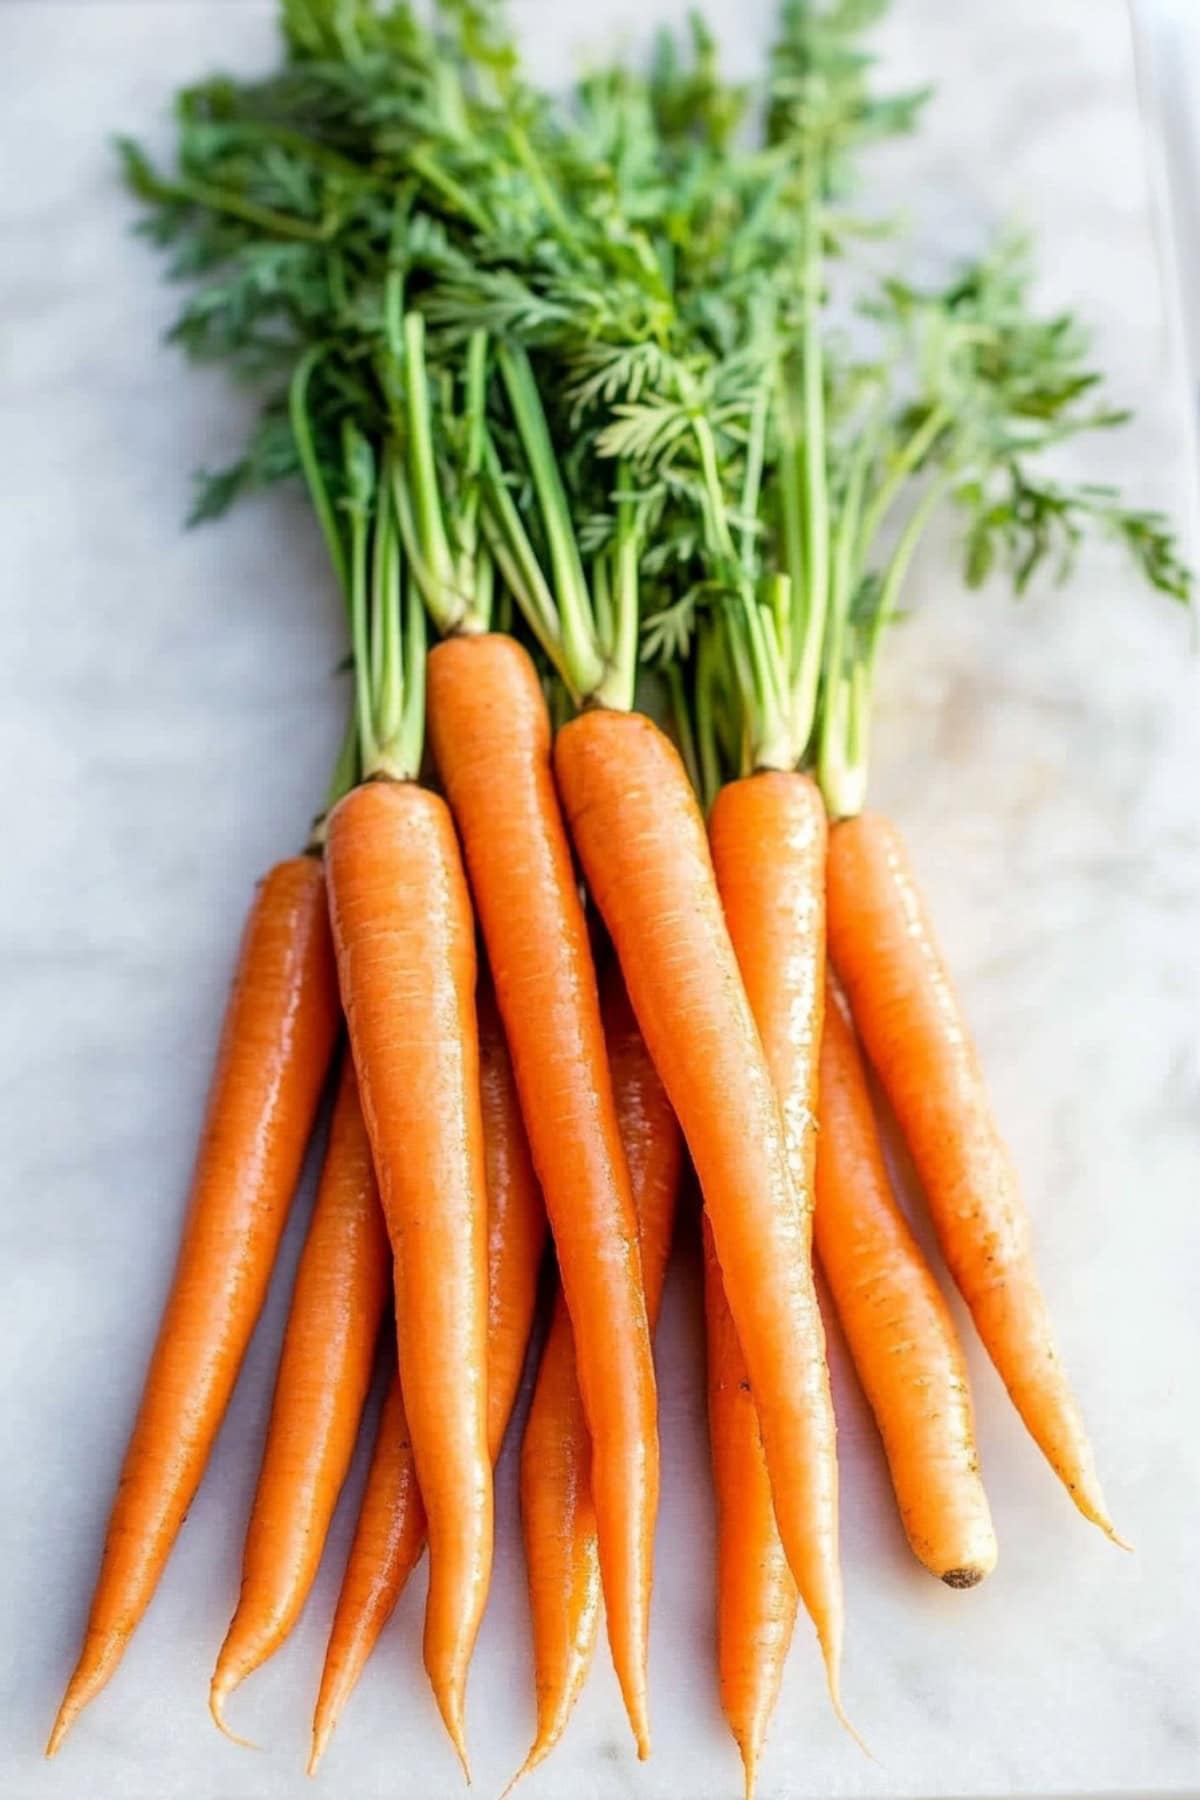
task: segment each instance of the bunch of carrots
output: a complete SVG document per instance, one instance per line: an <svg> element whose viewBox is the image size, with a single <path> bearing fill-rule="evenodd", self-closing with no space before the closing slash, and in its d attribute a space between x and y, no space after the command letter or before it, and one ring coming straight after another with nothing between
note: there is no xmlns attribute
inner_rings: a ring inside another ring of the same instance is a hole
<svg viewBox="0 0 1200 1800"><path fill-rule="evenodd" d="M306 1602L359 1432L382 1332L396 1357L334 1619L311 1733L314 1768L412 1569L429 1552L424 1658L437 1706L466 1771L466 1680L491 1576L494 1466L522 1383L551 1238L555 1288L522 1444L520 1488L532 1616L536 1728L523 1775L555 1747L586 1679L602 1618L639 1755L651 1748L647 1653L659 1476L653 1338L686 1163L702 1196L710 1426L718 1512L717 1661L721 1701L751 1789L800 1600L813 1623L837 1713L843 1636L836 1440L813 1251L875 1417L913 1554L951 1588L974 1587L997 1562L962 1349L942 1293L891 1190L868 1086L869 1062L913 1160L946 1263L1019 1413L1082 1513L1118 1544L1034 1267L1028 1218L919 884L896 825L863 809L875 664L923 532L944 506L962 519L969 582L1007 566L1021 586L1092 524L1123 541L1154 586L1185 600L1191 584L1162 518L1043 474L1042 453L1075 432L1111 424L1075 322L1034 311L1025 249L1005 240L931 292L864 265L844 196L867 147L918 124L922 95L876 95L862 0L789 0L762 83L731 87L702 24L685 45L662 39L651 70L599 70L564 100L532 88L494 7L445 0L427 25L401 0L285 0L283 65L264 81L213 80L180 96L178 168L162 175L132 143L122 149L150 231L194 283L176 337L263 384L263 411L245 455L203 487L201 517L267 480L303 478L344 609L353 675L352 715L326 803L303 850L260 882L234 976L179 1257L113 1508L82 1650L52 1731L50 1753L116 1670L194 1498L260 1311L324 1093L335 1096L324 1166L291 1304L234 1614L212 1676L210 1710L222 1730L233 1691L285 1641ZM839 331L829 289L834 259L853 277L878 342L862 354Z"/></svg>

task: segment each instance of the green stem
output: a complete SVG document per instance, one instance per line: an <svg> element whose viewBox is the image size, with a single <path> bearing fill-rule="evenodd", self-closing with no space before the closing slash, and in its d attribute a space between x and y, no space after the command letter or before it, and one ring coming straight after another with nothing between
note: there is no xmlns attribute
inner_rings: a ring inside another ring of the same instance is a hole
<svg viewBox="0 0 1200 1800"><path fill-rule="evenodd" d="M705 812L709 811L722 784L714 700L714 689L719 657L715 631L711 628L702 631L698 640L695 688L695 723L700 779L698 789Z"/></svg>
<svg viewBox="0 0 1200 1800"><path fill-rule="evenodd" d="M700 767L698 762L696 739L686 693L682 671L677 663L669 663L662 671L667 688L675 737L689 780L698 796L702 793Z"/></svg>
<svg viewBox="0 0 1200 1800"><path fill-rule="evenodd" d="M485 493L484 523L491 550L510 595L516 601L527 624L577 705L580 697L571 680L564 654L560 622L551 592L503 474L494 446L489 439L485 447L484 475Z"/></svg>
<svg viewBox="0 0 1200 1800"><path fill-rule="evenodd" d="M347 506L350 523L349 604L356 696L356 704L364 773L373 773L378 765L379 745L376 734L372 686L368 560L370 492L367 483L367 460L370 455L369 448L359 434L347 425L342 433L349 496Z"/></svg>
<svg viewBox="0 0 1200 1800"><path fill-rule="evenodd" d="M744 575L752 581L756 572L758 529L757 523L765 455L765 444L771 397L769 386L764 383L755 399L747 441L746 464L741 501L742 531L741 563Z"/></svg>
<svg viewBox="0 0 1200 1800"><path fill-rule="evenodd" d="M798 679L800 647L804 640L803 627L807 574L805 550L803 491L799 440L795 425L792 390L785 376L781 374L777 407L779 448L778 453L779 472L778 487L781 514L783 563L790 579L791 605L787 629L780 634L790 683Z"/></svg>
<svg viewBox="0 0 1200 1800"><path fill-rule="evenodd" d="M861 564L865 562L881 527L904 484L917 469L941 434L951 422L951 416L946 408L940 406L933 409L906 442L874 496L862 521L859 556Z"/></svg>
<svg viewBox="0 0 1200 1800"><path fill-rule="evenodd" d="M323 346L314 346L307 351L297 364L289 386L289 419L306 485L345 604L349 604L349 574L342 535L317 451L308 402L308 389L314 369L324 353Z"/></svg>
<svg viewBox="0 0 1200 1800"><path fill-rule="evenodd" d="M639 621L640 615L639 570L641 544L636 500L630 489L630 470L622 463L617 470L617 527L613 600L614 629L608 659L609 669L596 696L597 702L621 710L630 710L634 702L637 674Z"/></svg>
<svg viewBox="0 0 1200 1800"><path fill-rule="evenodd" d="M537 498L547 542L561 631L562 654L570 677L570 685L588 702L596 698L606 672L598 650L596 625L561 474L556 461L551 436L531 365L525 351L503 345L498 352L499 364Z"/></svg>
<svg viewBox="0 0 1200 1800"><path fill-rule="evenodd" d="M821 219L815 181L810 181L803 205L804 277L802 344L804 536L806 559L802 633L793 692L793 719L802 754L811 736L816 715L823 642L829 595L830 557L830 518L826 426L825 376L822 334Z"/></svg>

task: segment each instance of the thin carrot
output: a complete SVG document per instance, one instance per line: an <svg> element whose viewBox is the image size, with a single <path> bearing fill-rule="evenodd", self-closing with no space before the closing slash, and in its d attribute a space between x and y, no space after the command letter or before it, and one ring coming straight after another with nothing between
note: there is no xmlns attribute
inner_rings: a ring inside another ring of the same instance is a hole
<svg viewBox="0 0 1200 1800"><path fill-rule="evenodd" d="M466 1768L463 1716L467 1669L486 1598L492 1553L493 1501L487 1438L487 1219L476 1019L474 923L453 825L444 801L409 781L382 780L358 787L339 804L330 819L327 849L330 905L342 996L393 1254L400 1377L429 1531L430 1582L425 1634L425 1664L448 1732Z"/></svg>
<svg viewBox="0 0 1200 1800"><path fill-rule="evenodd" d="M230 1736L223 1710L230 1694L283 1643L299 1617L317 1571L328 1528L349 1466L372 1374L376 1344L390 1286L389 1249L351 1057L345 1055L321 1181L297 1277L277 1377L270 1424L244 1549L241 1594L211 1680L210 1707L215 1723Z"/></svg>
<svg viewBox="0 0 1200 1800"><path fill-rule="evenodd" d="M498 1456L519 1387L536 1306L539 1273L547 1232L544 1206L531 1164L506 1045L489 986L484 984L478 998L482 1108L488 1196L488 1439L493 1463ZM425 1521L398 1380L393 1380L383 1409L370 1471L333 1621L315 1713L309 1771L314 1772L349 1697L425 1546Z"/></svg>
<svg viewBox="0 0 1200 1800"><path fill-rule="evenodd" d="M727 1304L708 1217L703 1219L709 1426L717 1507L717 1636L719 1692L722 1708L744 1763L746 1800L753 1800L759 1759L777 1698L794 1625L798 1595L778 1534L759 1422L737 1333Z"/></svg>
<svg viewBox="0 0 1200 1800"><path fill-rule="evenodd" d="M1055 1349L1048 1308L1035 1271L1028 1219L1011 1159L994 1119L974 1046L952 987L900 835L895 826L878 814L861 814L838 823L831 832L828 893L830 950L865 1048L883 1086L914 1161L948 1266L968 1305L979 1333L1025 1423L1084 1516L1120 1544L1101 1492L1083 1422Z"/></svg>
<svg viewBox="0 0 1200 1800"><path fill-rule="evenodd" d="M571 829L593 895L616 947L638 1023L687 1140L709 1214L724 1280L760 1415L778 1522L792 1572L817 1629L835 1706L839 1708L839 1667L843 1629L841 1587L831 1511L833 1428L821 1322L815 1311L806 1228L790 1170L782 1117L720 902L702 818L679 756L662 732L644 715L596 709L572 720L557 735L555 766ZM760 856L768 863L775 846L765 841Z"/></svg>
<svg viewBox="0 0 1200 1800"><path fill-rule="evenodd" d="M429 658L429 722L437 763L462 839L534 1160L544 1194L575 1334L580 1382L593 1448L593 1477L610 1645L640 1754L647 1755L646 1657L658 1464L654 1375L638 1251L636 1211L618 1129L587 927L550 769L550 729L546 706L532 662L520 645L500 635L449 638Z"/></svg>
<svg viewBox="0 0 1200 1800"><path fill-rule="evenodd" d="M79 1712L109 1680L148 1604L199 1483L263 1302L338 1031L337 994L321 864L304 855L277 865L261 883L247 924L224 1026L176 1269L119 1482L81 1654L56 1718L46 1752L53 1755Z"/></svg>
<svg viewBox="0 0 1200 1800"><path fill-rule="evenodd" d="M827 999L821 1049L815 1229L818 1253L858 1375L881 1432L903 1525L915 1555L932 1572L954 1589L974 1586L995 1568L997 1545L979 1468L966 1364L945 1300L895 1199L887 1175L861 1057L840 996L831 991Z"/></svg>
<svg viewBox="0 0 1200 1800"><path fill-rule="evenodd" d="M535 1741L509 1789L540 1764L560 1740L591 1666L600 1618L600 1579L596 1516L591 1487L591 1449L577 1376L570 1316L559 1288L522 1446L521 1502L533 1631L537 1717ZM657 1322L676 1213L682 1163L682 1144L678 1126L636 1024L618 969L610 962L602 983L602 1007L614 1095L638 1216L646 1299L651 1331Z"/></svg>
<svg viewBox="0 0 1200 1800"><path fill-rule="evenodd" d="M817 1076L824 1004L826 816L821 794L809 777L796 772L766 771L723 785L710 812L709 833L717 882L731 937L781 1109L787 1158L799 1207L799 1253L809 1279L803 1297L808 1329L824 1348L821 1315L811 1271L816 1149ZM742 1756L748 1796L754 1789L758 1761L776 1699L794 1622L797 1593L778 1536L758 1421L742 1354L706 1226L706 1311L708 1338L710 1432L718 1510L718 1669L723 1709ZM835 1595L838 1522L836 1439L828 1377L813 1400L814 1446L807 1503L809 1542L824 1549Z"/></svg>

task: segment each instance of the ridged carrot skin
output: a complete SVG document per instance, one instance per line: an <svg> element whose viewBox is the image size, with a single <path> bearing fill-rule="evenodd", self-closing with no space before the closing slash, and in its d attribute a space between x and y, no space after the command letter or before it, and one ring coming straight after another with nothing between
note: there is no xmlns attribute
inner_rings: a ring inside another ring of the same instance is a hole
<svg viewBox="0 0 1200 1800"><path fill-rule="evenodd" d="M975 1049L951 983L899 831L882 815L865 814L840 822L831 833L828 882L829 938L833 963L846 992L860 1037L895 1113L926 1196L943 1254L984 1343L1022 1418L1083 1515L1116 1540L1079 1410L1056 1352L1048 1309L1035 1271L1028 1218L1011 1158L996 1124Z"/></svg>
<svg viewBox="0 0 1200 1800"><path fill-rule="evenodd" d="M842 1632L840 1582L827 1539L813 1540L814 1497L824 1490L829 1446L828 1381L820 1322L813 1315L809 1231L792 1180L781 1113L718 895L705 828L679 755L661 731L644 715L594 711L572 720L557 736L555 767L569 822L590 888L615 944L638 1022L688 1143L711 1222L730 1307L745 1354L761 1422L779 1527L792 1571L818 1632L836 1705Z"/></svg>
<svg viewBox="0 0 1200 1800"><path fill-rule="evenodd" d="M884 1444L901 1518L914 1555L932 1572L954 1589L974 1586L996 1566L997 1545L979 1469L967 1368L947 1305L890 1187L861 1056L839 996L829 993L821 1048L815 1232L818 1252L845 1337Z"/></svg>
<svg viewBox="0 0 1200 1800"><path fill-rule="evenodd" d="M55 1722L46 1753L53 1755L76 1716L110 1679L151 1597L199 1483L262 1306L334 1048L340 1018L322 866L312 857L296 857L273 868L260 885L246 926L219 1049L177 1264L114 1502L83 1648Z"/></svg>
<svg viewBox="0 0 1200 1800"><path fill-rule="evenodd" d="M330 817L326 853L332 924L342 997L393 1256L399 1370L429 1532L430 1578L424 1645L426 1667L444 1722L465 1766L464 1703L468 1666L486 1599L493 1545L493 1492L487 1436L487 1199L480 1098L474 921L452 820L443 800L410 782L371 781L342 799Z"/></svg>
<svg viewBox="0 0 1200 1800"><path fill-rule="evenodd" d="M522 1448L521 1502L533 1632L537 1721L535 1740L513 1785L540 1764L560 1740L591 1666L600 1618L600 1576L595 1511L591 1496L591 1449L577 1377L570 1320L560 1288L542 1358ZM657 1322L673 1232L682 1170L682 1140L676 1121L638 1029L618 969L610 963L602 984L602 1005L614 1094L639 1220L644 1283L651 1330Z"/></svg>
<svg viewBox="0 0 1200 1800"><path fill-rule="evenodd" d="M298 1269L277 1377L265 1449L245 1544L240 1598L213 1674L209 1707L222 1731L227 1697L284 1642L298 1619L316 1575L328 1528L348 1471L372 1374L379 1331L390 1289L390 1253L352 1061L344 1057L325 1160L308 1236Z"/></svg>
<svg viewBox="0 0 1200 1800"><path fill-rule="evenodd" d="M519 1388L537 1301L539 1274L548 1233L544 1204L534 1175L505 1040L489 986L482 983L478 997L481 1096L488 1191L488 1438L493 1463L498 1457ZM394 1378L383 1407L370 1471L334 1617L314 1716L310 1773L314 1772L343 1710L425 1544L425 1521L398 1381Z"/></svg>
<svg viewBox="0 0 1200 1800"><path fill-rule="evenodd" d="M782 1114L787 1158L799 1207L807 1284L799 1312L810 1340L821 1348L807 1396L809 1455L806 1490L794 1498L804 1510L809 1576L803 1591L820 1595L818 1628L840 1643L842 1607L838 1546L838 1479L835 1420L824 1356L824 1331L811 1269L816 1150L818 1064L824 1007L826 812L816 783L798 772L762 772L725 785L713 805L708 827L719 894ZM718 1663L723 1708L743 1758L748 1793L753 1791L756 1767L778 1690L794 1621L795 1589L778 1537L753 1401L745 1388L744 1358L729 1316L718 1267L706 1270L706 1308L709 1330L710 1431L718 1506Z"/></svg>
<svg viewBox="0 0 1200 1800"><path fill-rule="evenodd" d="M658 1461L654 1373L639 1257L636 1213L613 1101L587 926L551 771L549 718L534 666L521 646L501 635L449 639L431 652L428 671L428 724L437 764L462 840L532 1152L545 1199L574 1330L580 1383L593 1447L593 1476L609 1642L640 1755L649 1754L646 1667Z"/></svg>
<svg viewBox="0 0 1200 1800"><path fill-rule="evenodd" d="M743 1760L746 1800L753 1800L758 1764L776 1702L794 1626L798 1596L777 1529L759 1422L739 1341L726 1300L708 1218L703 1223L709 1428L717 1509L717 1649L719 1693L723 1711Z"/></svg>

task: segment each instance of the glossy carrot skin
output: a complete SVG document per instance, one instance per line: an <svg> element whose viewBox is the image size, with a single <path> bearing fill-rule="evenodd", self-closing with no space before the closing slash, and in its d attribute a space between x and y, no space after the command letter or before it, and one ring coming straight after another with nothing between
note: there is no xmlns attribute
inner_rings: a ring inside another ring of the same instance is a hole
<svg viewBox="0 0 1200 1800"><path fill-rule="evenodd" d="M794 1497L805 1513L808 1577L802 1585L822 1638L841 1642L842 1604L838 1548L838 1480L835 1421L824 1355L824 1331L811 1268L815 1178L818 1064L824 1008L826 811L819 790L807 776L793 772L764 772L727 784L716 797L708 825L713 861L725 915L782 1113L787 1158L799 1207L807 1281L800 1313L806 1333L819 1350L808 1393L809 1458L806 1490ZM748 1790L753 1788L756 1766L778 1690L794 1618L795 1593L770 1506L761 1437L745 1381L744 1359L729 1314L718 1267L706 1270L706 1310L709 1328L710 1430L718 1505L718 1659L723 1707L744 1762Z"/></svg>
<svg viewBox="0 0 1200 1800"><path fill-rule="evenodd" d="M298 1619L317 1572L328 1528L349 1467L372 1374L379 1330L390 1289L390 1251L350 1054L344 1057L321 1180L296 1280L276 1382L271 1418L245 1545L240 1598L213 1675L209 1706L223 1729L222 1707L229 1693L278 1649Z"/></svg>
<svg viewBox="0 0 1200 1800"><path fill-rule="evenodd" d="M492 1558L493 1494L487 1435L487 1203L474 994L476 977L474 922L453 824L443 801L415 784L375 780L356 789L337 805L329 821L326 861L340 987L393 1255L399 1370L430 1536L430 1581L425 1633L425 1664L447 1729L464 1762L463 1716L467 1670L486 1598Z"/></svg>
<svg viewBox="0 0 1200 1800"><path fill-rule="evenodd" d="M744 1351L760 1416L780 1531L793 1574L817 1627L836 1698L841 1610L836 1564L811 1541L814 1481L823 1484L827 1442L823 1335L813 1314L808 1229L791 1176L781 1113L721 906L703 822L679 756L662 732L644 715L594 711L572 720L557 736L555 768L572 834L591 889L617 950L638 1023L683 1130L710 1217L727 1295Z"/></svg>
<svg viewBox="0 0 1200 1800"><path fill-rule="evenodd" d="M881 815L867 814L840 822L831 833L828 890L830 951L862 1041L895 1113L926 1196L943 1254L984 1342L1023 1420L1084 1516L1115 1537L1080 1413L1055 1350L1049 1311L1034 1268L1028 1218L1013 1165L994 1118L975 1050L899 832Z"/></svg>
<svg viewBox="0 0 1200 1800"><path fill-rule="evenodd" d="M550 722L532 661L512 639L491 635L445 641L428 658L428 722L437 764L462 839L534 1160L543 1191L575 1336L580 1383L593 1447L593 1486L611 1650L640 1754L648 1753L646 1662L658 1467L655 1385L633 1199L613 1101L588 932L550 767Z"/></svg>
<svg viewBox="0 0 1200 1800"><path fill-rule="evenodd" d="M109 1680L148 1605L201 1478L263 1303L339 1030L339 1009L322 868L316 859L301 856L279 864L262 880L248 919L222 1033L177 1264L117 1489L82 1651L56 1720L47 1751L52 1755L75 1717Z"/></svg>
<svg viewBox="0 0 1200 1800"><path fill-rule="evenodd" d="M537 1722L534 1742L521 1772L521 1777L540 1764L560 1740L591 1666L600 1619L600 1574L595 1512L591 1492L591 1447L576 1372L571 1323L560 1287L544 1349L522 1448L521 1502L533 1631ZM636 1023L618 969L610 962L602 986L603 1016L616 1105L639 1218L644 1282L651 1329L657 1323L674 1226L682 1168L682 1138Z"/></svg>
<svg viewBox="0 0 1200 1800"><path fill-rule="evenodd" d="M973 1413L965 1361L946 1303L890 1187L860 1052L838 995L827 1000L820 1061L819 1138L815 1227L818 1252L855 1367L880 1430L905 1531L917 1559L952 1588L973 1587L995 1567L997 1547L976 1450Z"/></svg>
<svg viewBox="0 0 1200 1800"><path fill-rule="evenodd" d="M488 1442L493 1463L498 1457L519 1388L537 1304L539 1276L547 1235L545 1208L532 1166L506 1044L490 987L484 982L478 994L480 1083L488 1198ZM310 1773L314 1769L425 1545L425 1519L398 1379L393 1380L385 1401L359 1517L332 1626L314 1718Z"/></svg>
<svg viewBox="0 0 1200 1800"><path fill-rule="evenodd" d="M758 1763L776 1702L794 1626L798 1597L778 1533L759 1422L739 1341L725 1296L708 1218L703 1223L709 1427L717 1508L717 1641L719 1690L722 1709L743 1759L747 1800L752 1800Z"/></svg>
<svg viewBox="0 0 1200 1800"><path fill-rule="evenodd" d="M332 1625L315 1713L308 1773L314 1774L338 1720L426 1544L426 1519L398 1373L390 1382L380 1415L373 1455Z"/></svg>

